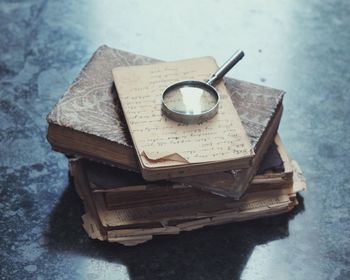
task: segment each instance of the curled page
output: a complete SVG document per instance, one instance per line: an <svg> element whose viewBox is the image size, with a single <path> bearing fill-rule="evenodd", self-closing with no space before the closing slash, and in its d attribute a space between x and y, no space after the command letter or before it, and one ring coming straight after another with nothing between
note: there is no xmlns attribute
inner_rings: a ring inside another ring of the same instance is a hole
<svg viewBox="0 0 350 280"><path fill-rule="evenodd" d="M167 152L161 152L143 151L141 154L141 156L143 156L149 160L150 161L162 161L166 160L167 161L173 161L183 163L188 163L190 162L179 154L175 152L171 153Z"/></svg>

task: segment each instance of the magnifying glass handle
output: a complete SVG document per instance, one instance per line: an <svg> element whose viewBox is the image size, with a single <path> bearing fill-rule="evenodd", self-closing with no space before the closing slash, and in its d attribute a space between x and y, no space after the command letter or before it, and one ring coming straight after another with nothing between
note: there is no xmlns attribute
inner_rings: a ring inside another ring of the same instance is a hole
<svg viewBox="0 0 350 280"><path fill-rule="evenodd" d="M223 78L228 71L232 69L232 67L238 63L244 56L244 52L240 50L238 51L232 55L232 57L219 68L210 78L207 82L208 85L213 85Z"/></svg>

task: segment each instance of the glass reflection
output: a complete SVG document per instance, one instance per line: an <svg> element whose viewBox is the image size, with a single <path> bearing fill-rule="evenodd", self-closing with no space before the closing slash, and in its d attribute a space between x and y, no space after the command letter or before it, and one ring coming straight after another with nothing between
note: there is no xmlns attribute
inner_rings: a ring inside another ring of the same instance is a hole
<svg viewBox="0 0 350 280"><path fill-rule="evenodd" d="M203 113L213 108L217 101L215 97L211 93L207 91L202 88L196 87L185 86L183 87L176 88L164 96L164 102L168 107L170 109L177 112L190 115Z"/></svg>

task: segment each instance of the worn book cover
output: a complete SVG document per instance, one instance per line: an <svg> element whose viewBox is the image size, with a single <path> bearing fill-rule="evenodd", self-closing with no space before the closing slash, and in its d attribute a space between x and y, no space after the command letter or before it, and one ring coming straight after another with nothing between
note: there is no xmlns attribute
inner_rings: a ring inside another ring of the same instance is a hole
<svg viewBox="0 0 350 280"><path fill-rule="evenodd" d="M137 160L130 137L119 102L116 96L116 92L113 82L112 69L118 66L151 64L160 61L153 59L103 46L97 50L76 79L64 94L49 114L47 118L49 124L48 131L48 140L54 149L69 155L83 156L97 161L107 163L130 170L139 171ZM262 157L275 135L282 110L283 91L225 77L225 83L233 103L239 115L245 130L248 135L257 158ZM226 173L225 184L208 184L208 188L224 195L239 197L243 194L249 180L253 177L255 170L248 174L234 170ZM259 165L256 160L255 165Z"/></svg>

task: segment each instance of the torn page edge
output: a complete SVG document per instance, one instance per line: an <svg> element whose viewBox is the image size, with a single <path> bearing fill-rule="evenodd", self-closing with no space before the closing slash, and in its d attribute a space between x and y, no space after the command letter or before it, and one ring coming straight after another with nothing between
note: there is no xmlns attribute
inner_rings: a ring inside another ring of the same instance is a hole
<svg viewBox="0 0 350 280"><path fill-rule="evenodd" d="M165 160L178 162L185 163L190 163L188 160L179 154L175 152L171 153L162 152L162 153L147 151L148 152L144 151L141 154L141 156L144 156L147 160L155 162L156 161L161 161Z"/></svg>

